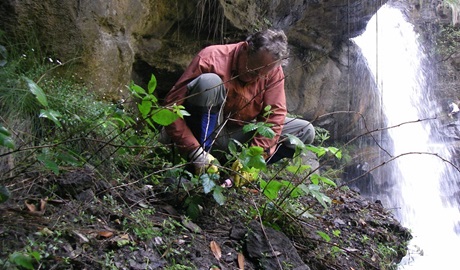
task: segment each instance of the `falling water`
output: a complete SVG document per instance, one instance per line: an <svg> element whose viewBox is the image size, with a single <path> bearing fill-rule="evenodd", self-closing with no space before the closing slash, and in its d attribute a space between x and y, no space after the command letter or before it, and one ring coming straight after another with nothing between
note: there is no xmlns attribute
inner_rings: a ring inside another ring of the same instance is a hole
<svg viewBox="0 0 460 270"><path fill-rule="evenodd" d="M459 191L460 173L448 161L452 158L447 145L438 134L441 127L440 121L436 114L443 114L430 91L430 72L427 58L418 42L418 36L399 10L384 5L369 23L366 32L354 40L362 50L375 77L381 96L383 110L388 122L389 134L393 142L394 150L391 157L387 157L387 169L391 169L391 179L393 179L395 188L388 208L396 209L396 216L404 226L410 229L414 238L411 240L409 253L400 264L399 269L460 269L460 238L455 231L455 227L460 221L459 207L448 195Z"/></svg>

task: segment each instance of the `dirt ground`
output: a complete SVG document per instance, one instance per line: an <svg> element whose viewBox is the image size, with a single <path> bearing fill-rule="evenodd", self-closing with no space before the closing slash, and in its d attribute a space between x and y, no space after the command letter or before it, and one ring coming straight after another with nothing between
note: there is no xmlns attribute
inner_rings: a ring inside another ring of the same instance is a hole
<svg viewBox="0 0 460 270"><path fill-rule="evenodd" d="M348 189L330 189L326 194L333 200L327 210L311 196L301 197L297 203L309 206L308 213L297 217L291 216L287 209L269 211L273 204L263 204L262 196L257 189L229 189L224 191L228 202L219 206L211 196L202 196L199 204L199 215L194 219L187 218L185 208L188 194L178 190L168 180L152 186L140 181L125 182L100 180L90 169L81 169L55 176L35 174L24 175L23 179L15 179L8 186L12 197L0 206L0 268L7 269L339 269L395 269L395 264L405 255L407 241L411 238L408 230L402 227L379 202L370 202Z"/></svg>

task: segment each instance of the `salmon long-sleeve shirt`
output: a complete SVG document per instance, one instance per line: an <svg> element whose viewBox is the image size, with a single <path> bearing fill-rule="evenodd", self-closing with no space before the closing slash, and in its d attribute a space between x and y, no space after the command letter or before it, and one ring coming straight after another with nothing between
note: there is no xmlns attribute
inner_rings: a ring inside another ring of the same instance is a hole
<svg viewBox="0 0 460 270"><path fill-rule="evenodd" d="M281 66L277 67L264 76L259 76L255 81L248 83L244 83L235 78L237 74L237 58L239 50L242 48L243 42L226 45L215 45L207 47L198 53L173 87L168 93L165 98L165 105L179 104L183 104L187 96L188 92L187 84L200 75L204 73L215 73L223 80L227 93L227 97L224 107L224 112L223 117L229 119L227 125L233 126L236 125L242 126L248 122L254 120L273 124L272 128L276 135L271 139L258 135L253 139L252 145L263 147L268 155L273 154L283 126L287 112L284 85L284 74ZM173 123L165 128L168 135L176 144L182 152L189 153L201 146L184 120L179 118ZM263 117L264 108L270 104L272 113L267 117Z"/></svg>

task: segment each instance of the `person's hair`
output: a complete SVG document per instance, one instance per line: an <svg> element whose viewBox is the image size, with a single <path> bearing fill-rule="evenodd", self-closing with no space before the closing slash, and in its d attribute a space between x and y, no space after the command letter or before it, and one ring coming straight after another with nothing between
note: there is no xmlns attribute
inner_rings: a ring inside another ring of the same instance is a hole
<svg viewBox="0 0 460 270"><path fill-rule="evenodd" d="M252 54L262 50L266 50L274 56L276 60L281 60L282 62L286 62L289 55L288 43L287 38L283 30L273 29L268 29L253 34L249 36L246 40L249 45L249 54Z"/></svg>

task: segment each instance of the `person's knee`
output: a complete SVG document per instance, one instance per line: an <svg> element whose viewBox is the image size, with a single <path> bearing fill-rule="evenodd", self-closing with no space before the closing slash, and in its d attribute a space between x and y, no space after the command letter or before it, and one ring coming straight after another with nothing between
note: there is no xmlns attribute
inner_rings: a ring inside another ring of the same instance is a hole
<svg viewBox="0 0 460 270"><path fill-rule="evenodd" d="M189 91L187 101L190 105L201 107L209 107L218 106L222 104L225 98L226 91L222 80L217 74L211 73L204 73L199 76L192 81L187 85Z"/></svg>
<svg viewBox="0 0 460 270"><path fill-rule="evenodd" d="M315 131L314 127L310 122L306 121L304 121L305 123L304 127L302 129L301 135L302 135L299 139L305 143L306 144L310 144L314 141L315 135Z"/></svg>

